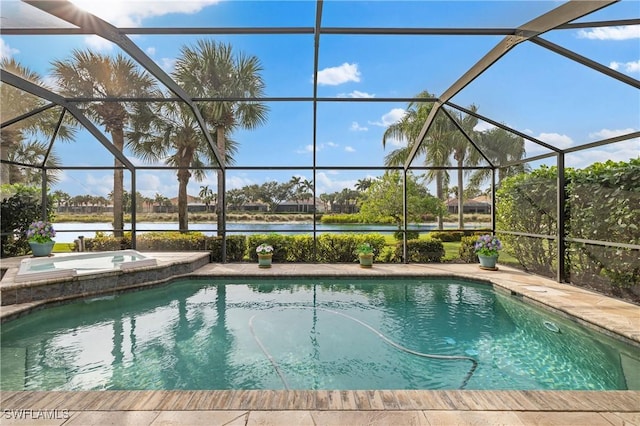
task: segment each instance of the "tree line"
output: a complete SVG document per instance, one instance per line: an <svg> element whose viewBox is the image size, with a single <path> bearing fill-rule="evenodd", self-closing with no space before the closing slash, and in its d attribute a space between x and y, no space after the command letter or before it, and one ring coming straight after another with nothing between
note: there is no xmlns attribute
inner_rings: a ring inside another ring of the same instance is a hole
<svg viewBox="0 0 640 426"><path fill-rule="evenodd" d="M238 128L253 129L266 123L269 109L263 102L240 100L245 97L255 99L264 96L265 85L261 75L262 67L257 57L232 50L232 45L201 39L193 46L182 47L171 77L194 98L219 99L211 101L198 101L198 110L183 102L126 102L126 98L162 98L172 95L159 87L151 75L123 55L109 56L86 50L74 50L69 58L52 61L52 77L61 96L91 100L75 103L87 116L104 128L116 150L122 152L126 146L138 158L150 163L161 161L177 168L179 230L188 231L187 186L191 179L203 181L207 167L219 168L218 160L232 165L239 145L231 136ZM57 181L55 170L61 163L48 143L39 141L38 135L66 142L74 139L81 125L59 108L45 108L45 101L2 83L2 117L19 117L41 108L45 110L1 129L0 152L2 159L13 164L2 163L2 182L41 185L40 169L25 166L34 165L47 166L47 182L51 185ZM524 140L496 127L483 133L473 130L478 122L474 115L440 111L431 129L417 152L424 158L424 166L444 167L474 166L488 159L498 164L524 157ZM433 106L433 102L410 102L402 119L388 127L381 140L384 147L393 139L407 141L406 147L392 150L385 158L385 165L403 165L415 144L421 128ZM313 187L293 183L293 189L284 187L290 183L267 182L261 185L226 192L229 206L240 205L243 199L257 199L256 190L262 191L261 199L272 206L285 199L304 200L314 195ZM128 201L123 185L123 170L119 160L114 158L112 202L114 234L121 237ZM355 212L358 208L358 195L372 184L364 179L358 188L318 196L322 202L332 206L337 204L342 212ZM218 171L217 191L202 187L200 197L208 205L214 205L218 218L218 229L222 229L222 204L213 201L220 199L224 188L222 172ZM447 170L431 169L425 175L427 183L436 181L436 198L444 202L447 198L450 176ZM11 59L2 59L1 68L47 88L41 76ZM462 206L465 196L464 170L457 168L459 227L463 228ZM481 170L469 176L470 187L477 188L487 177L487 170ZM499 178L523 170L521 166L499 170ZM425 90L417 96L425 99L433 96ZM484 156L469 142L470 138L483 150ZM441 229L444 213L440 213L437 220ZM196 115L200 114L206 126L202 127ZM149 200L141 196L139 201L148 205ZM476 112L477 107L473 105L469 109ZM155 203L167 202L156 198Z"/></svg>

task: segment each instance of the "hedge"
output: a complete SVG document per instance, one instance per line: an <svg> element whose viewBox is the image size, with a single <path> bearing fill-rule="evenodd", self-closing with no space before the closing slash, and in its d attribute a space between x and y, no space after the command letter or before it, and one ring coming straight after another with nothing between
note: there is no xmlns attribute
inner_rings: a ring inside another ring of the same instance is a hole
<svg viewBox="0 0 640 426"><path fill-rule="evenodd" d="M568 238L589 239L615 243L636 244L640 241L640 159L632 159L627 162L616 162L596 163L584 169L566 169L566 229ZM504 179L501 183L496 198L497 204L496 215L497 229L554 236L557 234L556 200L557 186L557 167L542 167L529 174L523 174ZM568 274L565 278L576 284L609 284L619 287L630 287L640 285L640 258L638 250L577 243L567 243L569 248L566 262ZM557 268L556 244L554 240L517 236L505 234L501 237L507 250L513 254L526 269L553 277Z"/></svg>
<svg viewBox="0 0 640 426"><path fill-rule="evenodd" d="M415 263L428 263L433 262L440 263L445 255L444 247L441 241L436 239L422 240L415 239L407 241L407 256L408 262ZM403 244L399 242L396 245L396 250L395 254L397 259L402 259L403 251Z"/></svg>

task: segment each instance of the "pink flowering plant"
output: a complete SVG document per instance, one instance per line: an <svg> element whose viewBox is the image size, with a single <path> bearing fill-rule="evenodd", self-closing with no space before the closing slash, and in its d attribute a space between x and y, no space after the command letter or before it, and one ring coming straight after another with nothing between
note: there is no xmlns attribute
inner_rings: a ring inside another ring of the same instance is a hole
<svg viewBox="0 0 640 426"><path fill-rule="evenodd" d="M44 243L53 241L52 238L55 237L56 233L51 223L47 221L38 221L31 223L26 234L29 241L33 242Z"/></svg>
<svg viewBox="0 0 640 426"><path fill-rule="evenodd" d="M261 243L256 249L256 253L260 255L268 255L273 254L273 247L270 245L265 243Z"/></svg>
<svg viewBox="0 0 640 426"><path fill-rule="evenodd" d="M495 236L491 235L482 235L476 242L474 247L476 254L484 256L497 256L502 248L502 244L500 240Z"/></svg>

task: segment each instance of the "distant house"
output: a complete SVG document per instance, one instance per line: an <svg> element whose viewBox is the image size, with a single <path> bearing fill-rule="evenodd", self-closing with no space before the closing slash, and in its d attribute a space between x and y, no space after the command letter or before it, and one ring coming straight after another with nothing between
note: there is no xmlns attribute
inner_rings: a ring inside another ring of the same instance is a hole
<svg viewBox="0 0 640 426"><path fill-rule="evenodd" d="M303 213L324 212L324 203L317 197L315 201L315 206L312 198L304 200L292 200L286 201L277 206L277 212L290 212Z"/></svg>
<svg viewBox="0 0 640 426"><path fill-rule="evenodd" d="M469 200L465 200L463 206L463 213L490 214L491 212L491 202L487 196L480 196ZM453 198L446 201L448 213L453 214L458 214L458 198Z"/></svg>

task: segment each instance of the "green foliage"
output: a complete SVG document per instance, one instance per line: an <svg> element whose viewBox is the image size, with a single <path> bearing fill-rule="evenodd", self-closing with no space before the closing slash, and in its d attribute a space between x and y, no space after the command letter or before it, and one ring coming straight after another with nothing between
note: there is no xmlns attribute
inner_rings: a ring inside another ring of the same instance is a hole
<svg viewBox="0 0 640 426"><path fill-rule="evenodd" d="M380 178L375 180L363 195L360 212L367 221L375 223L381 218L390 216L394 219L394 223L400 228L403 222L404 205L402 191L398 189L403 187L401 172L396 171L388 171ZM444 204L436 198L430 195L424 186L419 184L412 174L408 172L406 181L407 203L407 212L408 220L413 221L419 220L423 213L436 213L444 211Z"/></svg>
<svg viewBox="0 0 640 426"><path fill-rule="evenodd" d="M567 236L571 238L588 239L617 243L636 244L640 241L640 159L632 159L627 162L614 162L596 163L582 170L566 169L565 178L567 182L566 194L567 200L566 219ZM504 179L497 194L496 216L498 229L555 236L557 227L556 212L556 180L557 171L555 167L542 167L529 174L523 174ZM640 257L637 250L601 246L578 243L569 243L570 248L567 263L570 280L575 283L594 284L610 283L619 287L629 287L640 284ZM553 276L557 262L555 241L504 234L502 238L507 251L512 253L527 270Z"/></svg>
<svg viewBox="0 0 640 426"><path fill-rule="evenodd" d="M287 260L290 262L309 262L313 259L314 249L313 239L312 236L306 235L295 235L288 237L289 241L288 245L289 249L287 256Z"/></svg>
<svg viewBox="0 0 640 426"><path fill-rule="evenodd" d="M543 166L529 174L522 174L507 178L502 181L499 189L496 194L496 229L553 236L557 233L557 168ZM542 275L553 276L557 259L555 246L544 239L522 237L511 235L503 235L503 242L507 251L517 258L523 267L528 270Z"/></svg>
<svg viewBox="0 0 640 426"><path fill-rule="evenodd" d="M410 240L414 239L418 239L420 234L419 231L407 231L407 239ZM400 241L404 240L403 239L404 232L402 231L395 231L393 235L394 235L395 240Z"/></svg>
<svg viewBox="0 0 640 426"><path fill-rule="evenodd" d="M247 237L243 235L230 235L226 237L226 262L241 262L244 258L247 246ZM222 262L222 236L206 237L206 245L211 254L211 262Z"/></svg>
<svg viewBox="0 0 640 426"><path fill-rule="evenodd" d="M357 253L360 255L369 255L373 254L373 247L367 242L358 245L357 249Z"/></svg>
<svg viewBox="0 0 640 426"><path fill-rule="evenodd" d="M385 240L383 235L374 233L370 234L327 234L322 234L317 238L318 248L318 261L324 263L343 263L352 262L357 259L357 247L364 243L369 243L373 249L374 260L385 245Z"/></svg>
<svg viewBox="0 0 640 426"><path fill-rule="evenodd" d="M460 239L461 243L459 249L459 256L462 261L468 263L478 263L478 257L475 251L475 243L477 240L477 236L465 236Z"/></svg>
<svg viewBox="0 0 640 426"><path fill-rule="evenodd" d="M434 262L441 263L445 254L444 248L442 241L433 239L429 240L418 240L416 239L407 241L407 257L409 262L414 263L425 263ZM401 259L403 252L403 244L399 242L396 246L395 254L396 258Z"/></svg>
<svg viewBox="0 0 640 426"><path fill-rule="evenodd" d="M443 231L436 232L432 232L428 234L430 238L434 239L438 239L443 242L460 242L464 236L464 232L458 231L453 231L449 232Z"/></svg>
<svg viewBox="0 0 640 426"><path fill-rule="evenodd" d="M576 170L570 176L568 184L569 237L632 244L638 244L640 240L640 157L626 162L614 162L596 163L582 170ZM569 260L571 267L572 280L587 281L590 275L594 276L607 277L615 286L628 287L640 284L640 256L638 250L604 247L577 243L573 244Z"/></svg>
<svg viewBox="0 0 640 426"><path fill-rule="evenodd" d="M0 211L0 218L2 235L0 239L1 243L1 251L0 256L5 257L25 255L30 251L26 234L31 223L42 219L42 211L41 194L39 189L18 184L10 185L6 184L1 186L2 199ZM47 204L47 219L51 220L53 216L52 211L51 195Z"/></svg>
<svg viewBox="0 0 640 426"><path fill-rule="evenodd" d="M252 261L257 261L258 257L257 258L256 248L261 244L269 244L274 248L272 260L274 262L285 262L288 256L290 240L287 236L273 233L271 234L260 234L250 235L247 240L247 247L249 259Z"/></svg>
<svg viewBox="0 0 640 426"><path fill-rule="evenodd" d="M107 235L103 232L96 232L95 238L85 238L85 251L110 251L128 249L132 248L131 237L131 232L125 232L123 237L115 237L112 235Z"/></svg>
<svg viewBox="0 0 640 426"><path fill-rule="evenodd" d="M361 215L357 214L324 214L321 219L320 222L324 224L352 224L363 223L363 219Z"/></svg>
<svg viewBox="0 0 640 426"><path fill-rule="evenodd" d="M136 249L147 251L193 251L206 249L206 236L200 232L189 232L183 233L176 231L171 232L151 232L142 234L137 237Z"/></svg>

